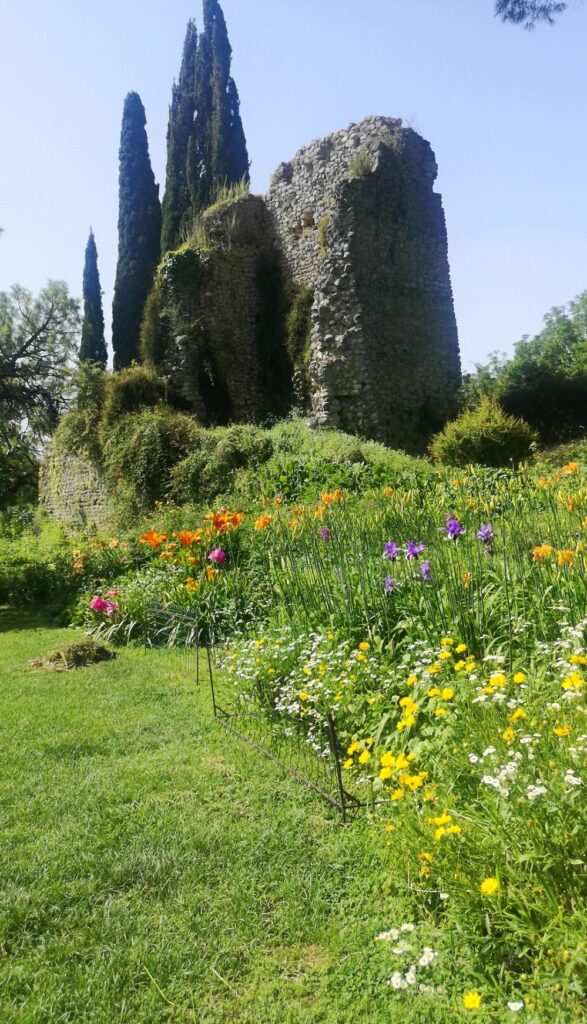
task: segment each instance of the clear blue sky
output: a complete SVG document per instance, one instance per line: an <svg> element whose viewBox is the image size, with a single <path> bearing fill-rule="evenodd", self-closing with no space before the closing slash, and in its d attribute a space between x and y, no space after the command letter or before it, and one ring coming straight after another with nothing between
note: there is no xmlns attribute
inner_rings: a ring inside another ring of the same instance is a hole
<svg viewBox="0 0 587 1024"><path fill-rule="evenodd" d="M539 331L544 312L587 288L587 3L575 0L555 28L542 27L530 34L493 18L493 0L222 0L234 52L233 71L240 92L255 191L265 192L272 170L305 143L373 113L402 117L433 144L440 170L437 187L443 196L448 227L450 262L464 369L495 348L508 351L523 334ZM118 147L122 102L127 91L138 90L146 107L151 155L158 182L164 184L166 123L172 80L177 75L186 21L193 15L201 26L200 0L1 0L0 117L2 148L0 171L0 290L17 281L36 291L50 278L65 279L75 295L81 295L83 254L90 223L96 233L107 323L110 319L116 256Z"/></svg>

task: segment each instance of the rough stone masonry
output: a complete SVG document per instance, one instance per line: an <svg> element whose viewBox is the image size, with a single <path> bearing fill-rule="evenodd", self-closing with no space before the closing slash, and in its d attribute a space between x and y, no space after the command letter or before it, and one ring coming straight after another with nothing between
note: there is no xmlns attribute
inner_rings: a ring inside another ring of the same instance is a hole
<svg viewBox="0 0 587 1024"><path fill-rule="evenodd" d="M288 272L295 284L313 288L309 372L313 422L317 425L336 426L393 445L415 450L447 419L460 379L460 358L448 259L446 225L440 196L432 190L438 169L430 144L399 120L374 116L305 147L275 172L267 199Z"/></svg>

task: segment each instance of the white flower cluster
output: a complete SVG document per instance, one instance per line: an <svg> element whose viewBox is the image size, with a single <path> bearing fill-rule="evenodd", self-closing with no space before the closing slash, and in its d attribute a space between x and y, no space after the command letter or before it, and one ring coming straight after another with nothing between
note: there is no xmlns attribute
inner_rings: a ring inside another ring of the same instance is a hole
<svg viewBox="0 0 587 1024"><path fill-rule="evenodd" d="M412 963L406 971L394 971L389 980L389 984L394 991L410 989L420 994L432 994L439 991L439 988L418 981L418 968L423 969L431 967L439 955L431 946L424 946L422 950L416 950L411 943L403 940L391 948L391 953L395 956L413 955L416 962ZM397 928L393 928L378 935L376 940L390 943L398 941L402 933L411 933L415 931L415 925L411 923L406 923Z"/></svg>

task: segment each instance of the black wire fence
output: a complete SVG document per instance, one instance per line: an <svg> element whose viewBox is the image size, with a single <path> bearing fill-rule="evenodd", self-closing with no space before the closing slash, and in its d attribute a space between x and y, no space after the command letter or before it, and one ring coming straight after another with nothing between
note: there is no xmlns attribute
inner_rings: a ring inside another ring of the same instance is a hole
<svg viewBox="0 0 587 1024"><path fill-rule="evenodd" d="M334 718L328 714L322 724L320 750L312 747L302 729L296 729L276 714L272 716L261 710L252 698L219 684L217 674L220 649L210 639L210 632L201 630L196 617L173 605L149 607L144 627L143 641L146 652L157 652L158 657L163 657L175 675L192 680L198 687L202 685L209 687L213 713L216 722L229 733L278 765L299 782L317 793L340 812L343 821L360 806L360 801L344 787L341 764L343 754L338 741Z"/></svg>

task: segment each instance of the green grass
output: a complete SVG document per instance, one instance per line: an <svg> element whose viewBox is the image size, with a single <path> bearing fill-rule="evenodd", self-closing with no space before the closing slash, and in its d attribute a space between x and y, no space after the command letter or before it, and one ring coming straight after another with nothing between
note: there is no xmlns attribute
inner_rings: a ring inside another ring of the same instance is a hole
<svg viewBox="0 0 587 1024"><path fill-rule="evenodd" d="M391 909L402 912L392 881L362 819L346 829L319 799L284 775L280 769L232 739L212 721L208 696L160 656L126 649L114 663L62 674L27 670L27 661L77 636L75 631L43 627L41 620L0 611L0 880L0 1020L5 1024L199 1021L268 1024L378 1022L390 1021L389 960L373 941L374 933L389 925ZM423 1016L401 1016L406 1020L439 1021L428 1006Z"/></svg>

